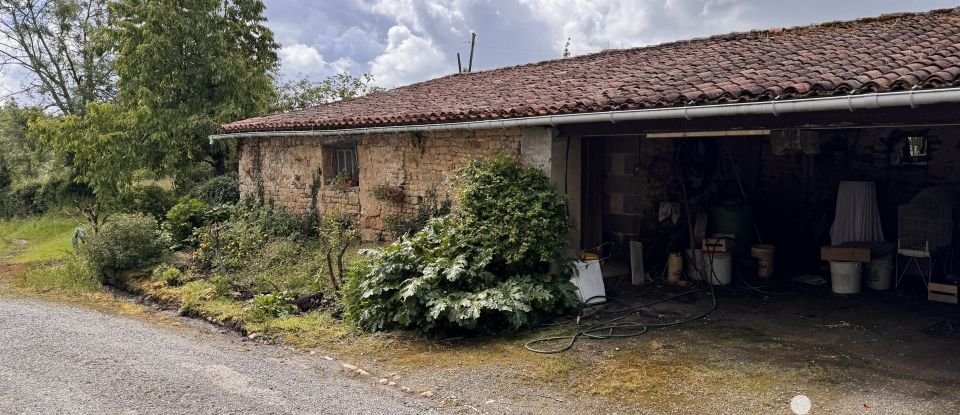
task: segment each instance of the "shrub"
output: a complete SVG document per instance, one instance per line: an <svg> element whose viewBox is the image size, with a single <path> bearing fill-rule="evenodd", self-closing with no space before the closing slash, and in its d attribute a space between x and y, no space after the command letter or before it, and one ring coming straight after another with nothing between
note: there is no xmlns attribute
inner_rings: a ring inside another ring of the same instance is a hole
<svg viewBox="0 0 960 415"><path fill-rule="evenodd" d="M560 261L568 227L564 201L541 170L526 166L511 158L502 157L473 163L458 172L459 204L449 215L431 219L421 231L407 236L382 249L363 251L364 261L351 267L343 293L346 312L364 329L416 328L426 331L449 329L497 330L534 324L545 316L565 309L576 303L568 266L560 267L563 272L551 273L549 264Z"/></svg>
<svg viewBox="0 0 960 415"><path fill-rule="evenodd" d="M171 265L163 264L154 269L152 273L152 279L162 283L167 286L180 286L192 280L190 275Z"/></svg>
<svg viewBox="0 0 960 415"><path fill-rule="evenodd" d="M212 166L207 163L194 163L188 167L180 170L174 177L174 186L179 196L188 195L195 187L217 176Z"/></svg>
<svg viewBox="0 0 960 415"><path fill-rule="evenodd" d="M198 185L191 190L190 196L212 206L228 204L235 204L240 201L240 184L238 178L234 173L229 175L217 176Z"/></svg>
<svg viewBox="0 0 960 415"><path fill-rule="evenodd" d="M248 302L245 311L245 318L254 322L262 322L273 318L286 317L296 312L295 303L296 299L287 292L279 292L257 295Z"/></svg>
<svg viewBox="0 0 960 415"><path fill-rule="evenodd" d="M0 156L0 191L6 190L13 182L13 174L6 160L1 153Z"/></svg>
<svg viewBox="0 0 960 415"><path fill-rule="evenodd" d="M105 224L98 234L88 237L86 244L82 245L80 251L89 262L101 281L109 283L122 283L121 274L126 271L138 270L156 263L164 254L169 242L159 235L156 219L142 214L120 214Z"/></svg>
<svg viewBox="0 0 960 415"><path fill-rule="evenodd" d="M133 213L141 213L150 215L159 221L164 219L168 212L175 204L175 197L173 192L156 185L147 185L145 186L136 186L132 188L128 196L126 211Z"/></svg>
<svg viewBox="0 0 960 415"><path fill-rule="evenodd" d="M179 244L187 243L191 238L195 229L203 226L207 205L196 199L185 199L172 207L166 214L166 220L163 225L163 230L169 233L174 243Z"/></svg>
<svg viewBox="0 0 960 415"><path fill-rule="evenodd" d="M4 196L4 217L9 218L30 216L43 213L42 207L37 204L38 197L42 186L40 182L27 182L14 187Z"/></svg>
<svg viewBox="0 0 960 415"><path fill-rule="evenodd" d="M197 249L194 253L195 266L200 269L216 269L221 272L234 271L240 270L246 267L259 251L270 239L270 235L255 223L241 220L231 220L224 222L212 224L197 229L196 234Z"/></svg>

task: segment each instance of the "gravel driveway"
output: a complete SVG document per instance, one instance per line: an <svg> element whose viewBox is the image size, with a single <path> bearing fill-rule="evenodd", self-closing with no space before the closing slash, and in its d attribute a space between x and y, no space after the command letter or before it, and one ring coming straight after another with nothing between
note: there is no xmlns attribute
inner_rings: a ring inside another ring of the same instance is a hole
<svg viewBox="0 0 960 415"><path fill-rule="evenodd" d="M85 309L35 301L0 298L0 414L230 414L245 413L268 414L402 414L441 413L431 401L384 386L375 385L369 378L352 378L341 371L338 363L291 352L279 347L258 345L249 347L235 338L206 334L200 330L167 328L136 319L119 317Z"/></svg>

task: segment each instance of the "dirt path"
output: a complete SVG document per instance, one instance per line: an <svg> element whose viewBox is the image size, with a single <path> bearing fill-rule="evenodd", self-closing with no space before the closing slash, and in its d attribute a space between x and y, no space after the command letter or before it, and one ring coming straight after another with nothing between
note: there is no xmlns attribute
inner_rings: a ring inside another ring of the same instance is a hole
<svg viewBox="0 0 960 415"><path fill-rule="evenodd" d="M305 356L280 347L248 344L233 336L204 334L193 330L171 330L141 321L63 305L22 299L0 298L0 371L4 379L0 384L0 413L66 414L107 413L170 414L188 413L203 414L244 413L284 414L341 413L382 413L399 414L444 413L435 402L391 387L378 385L372 379L347 375L338 363L329 362L317 356Z"/></svg>

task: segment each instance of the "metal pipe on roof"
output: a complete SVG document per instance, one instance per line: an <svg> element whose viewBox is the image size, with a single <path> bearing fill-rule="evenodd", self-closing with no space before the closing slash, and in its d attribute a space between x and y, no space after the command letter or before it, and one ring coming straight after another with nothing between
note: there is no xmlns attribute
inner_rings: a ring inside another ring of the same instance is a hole
<svg viewBox="0 0 960 415"><path fill-rule="evenodd" d="M260 131L209 135L210 142L226 138L319 137L334 135L417 132L460 129L481 129L523 127L547 127L563 125L590 123L614 123L632 121L682 119L759 115L778 115L790 113L833 111L849 111L895 107L917 108L924 105L960 103L960 88L904 91L790 100L662 108L539 116L464 122L320 130Z"/></svg>

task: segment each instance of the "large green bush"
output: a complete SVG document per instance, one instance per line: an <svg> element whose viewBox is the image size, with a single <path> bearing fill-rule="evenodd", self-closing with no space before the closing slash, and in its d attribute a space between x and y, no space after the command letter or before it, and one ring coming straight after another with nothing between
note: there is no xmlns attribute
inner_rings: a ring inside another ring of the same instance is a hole
<svg viewBox="0 0 960 415"><path fill-rule="evenodd" d="M241 196L239 186L239 180L235 174L229 174L215 177L200 184L193 188L190 193L191 197L199 200L209 205L214 206L229 204L235 204L240 201Z"/></svg>
<svg viewBox="0 0 960 415"><path fill-rule="evenodd" d="M497 330L528 325L575 304L575 296L569 278L569 267L560 267L560 272L551 273L551 264L561 261L568 224L564 201L543 172L511 158L501 157L472 163L458 172L458 204L449 215L433 219L419 232L405 237L382 249L364 251L365 260L352 267L343 291L346 312L364 329L417 328L426 331L446 329L470 329Z"/></svg>
<svg viewBox="0 0 960 415"><path fill-rule="evenodd" d="M163 228L170 236L175 244L184 244L188 243L194 233L194 229L199 228L205 224L205 214L208 208L206 204L196 199L188 199L183 200L172 207L166 214L166 220L163 224Z"/></svg>
<svg viewBox="0 0 960 415"><path fill-rule="evenodd" d="M81 254L87 259L102 281L110 283L116 283L123 282L120 278L125 271L138 270L157 263L164 255L170 243L159 233L157 221L149 216L141 214L121 214L115 216L103 226L99 233L88 237L87 241L80 249Z"/></svg>
<svg viewBox="0 0 960 415"><path fill-rule="evenodd" d="M126 197L126 203L125 210L134 213L142 213L150 215L159 220L163 220L176 201L173 191L165 189L156 185L143 185L133 187Z"/></svg>

